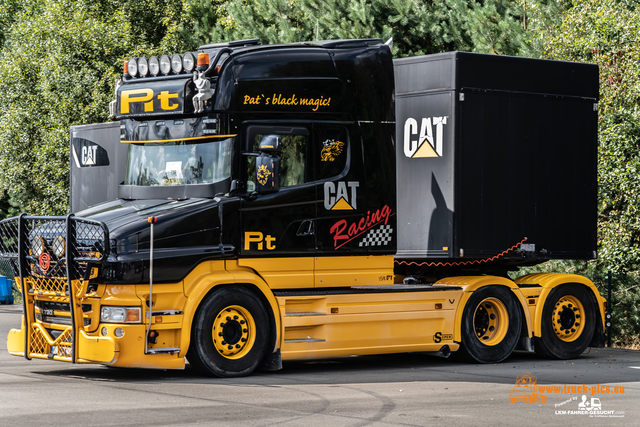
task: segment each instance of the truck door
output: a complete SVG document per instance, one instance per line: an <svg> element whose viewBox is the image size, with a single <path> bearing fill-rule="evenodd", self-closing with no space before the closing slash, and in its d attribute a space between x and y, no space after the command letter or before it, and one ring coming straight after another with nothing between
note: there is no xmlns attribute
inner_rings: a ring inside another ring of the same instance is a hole
<svg viewBox="0 0 640 427"><path fill-rule="evenodd" d="M359 151L352 146L349 136L350 132L344 126L329 124L315 124L313 131L313 146L316 153L314 169L315 173L317 197L321 201L318 205L317 242L319 252L329 256L336 256L360 252L367 253L367 247L358 246L360 239L348 233L348 225L358 221L362 216L364 208L365 183L362 179L363 171L358 158Z"/></svg>
<svg viewBox="0 0 640 427"><path fill-rule="evenodd" d="M264 135L280 135L282 142L282 150L279 154L281 160L280 167L280 191L271 194L251 195L256 183L255 157L244 156L243 164L246 168L247 190L249 196L244 198L241 206L242 242L241 253L243 257L260 257L279 258L270 261L269 268L280 268L275 265L282 262L281 270L305 270L309 267L312 278L313 258L316 252L316 189L313 180L313 151L309 148L310 132L309 128L301 126L250 125L245 128L244 136L245 151L258 154L258 145ZM309 259L282 260L282 258L303 256Z"/></svg>

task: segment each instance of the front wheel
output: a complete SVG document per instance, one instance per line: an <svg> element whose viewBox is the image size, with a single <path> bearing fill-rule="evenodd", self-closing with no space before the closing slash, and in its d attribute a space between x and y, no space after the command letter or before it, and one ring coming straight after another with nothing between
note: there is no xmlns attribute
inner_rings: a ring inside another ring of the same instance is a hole
<svg viewBox="0 0 640 427"><path fill-rule="evenodd" d="M572 359L582 354L591 341L595 330L596 314L596 307L587 288L577 284L564 284L552 290L546 300L543 308L541 326L541 337L535 337L534 343L536 353L542 356L558 359Z"/></svg>
<svg viewBox="0 0 640 427"><path fill-rule="evenodd" d="M458 352L461 356L469 361L481 363L497 363L507 358L512 352L516 346L520 336L522 319L520 308L517 300L509 288L498 286L488 286L473 292L464 308L461 329L462 339L461 346Z"/></svg>
<svg viewBox="0 0 640 427"><path fill-rule="evenodd" d="M262 360L265 354L269 333L269 324L266 313L260 300L252 293L245 288L237 287L225 287L208 295L197 311L192 330L191 343L187 355L190 364L202 373L222 377L236 377L248 375L254 370Z"/></svg>

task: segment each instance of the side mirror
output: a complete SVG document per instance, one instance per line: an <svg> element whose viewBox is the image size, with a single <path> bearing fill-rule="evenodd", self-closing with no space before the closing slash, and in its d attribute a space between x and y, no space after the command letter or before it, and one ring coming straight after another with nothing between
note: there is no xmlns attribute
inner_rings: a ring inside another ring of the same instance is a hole
<svg viewBox="0 0 640 427"><path fill-rule="evenodd" d="M256 191L260 194L265 194L278 192L280 188L280 160L279 156L273 156L263 153L256 158Z"/></svg>
<svg viewBox="0 0 640 427"><path fill-rule="evenodd" d="M282 148L282 140L280 135L271 134L273 135L267 135L263 136L260 142L259 147L259 151L269 154L274 153L279 153Z"/></svg>

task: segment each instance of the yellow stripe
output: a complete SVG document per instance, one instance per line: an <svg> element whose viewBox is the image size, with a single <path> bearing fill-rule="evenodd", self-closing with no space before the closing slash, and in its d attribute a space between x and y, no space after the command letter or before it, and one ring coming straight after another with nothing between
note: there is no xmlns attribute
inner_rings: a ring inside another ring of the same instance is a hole
<svg viewBox="0 0 640 427"><path fill-rule="evenodd" d="M182 138L162 140L137 140L133 141L125 140L121 140L122 143L160 143L180 141L197 140L201 139L220 138L228 138L237 136L237 133L232 135L211 135L199 137Z"/></svg>

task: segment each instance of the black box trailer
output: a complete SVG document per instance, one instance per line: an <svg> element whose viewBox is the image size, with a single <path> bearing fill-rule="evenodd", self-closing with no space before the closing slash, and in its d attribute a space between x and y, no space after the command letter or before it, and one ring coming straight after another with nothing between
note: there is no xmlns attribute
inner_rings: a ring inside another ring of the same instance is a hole
<svg viewBox="0 0 640 427"><path fill-rule="evenodd" d="M592 259L596 257L597 133L598 70L596 65L458 52L440 54L394 60L395 77L398 234L398 258L415 259L483 259L493 257L527 239L517 250L507 252L501 258L517 264L533 263L549 259Z"/></svg>

